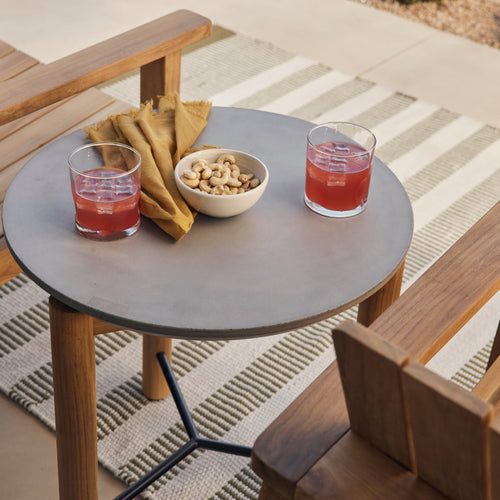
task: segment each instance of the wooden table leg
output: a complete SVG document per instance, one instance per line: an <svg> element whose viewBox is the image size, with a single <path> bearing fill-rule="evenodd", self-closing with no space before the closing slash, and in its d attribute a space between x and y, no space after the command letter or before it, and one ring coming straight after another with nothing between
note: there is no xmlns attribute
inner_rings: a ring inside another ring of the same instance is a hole
<svg viewBox="0 0 500 500"><path fill-rule="evenodd" d="M98 498L97 426L96 395L95 351L92 318L65 305L51 296L49 303L53 372L54 396L60 500L93 500Z"/></svg>
<svg viewBox="0 0 500 500"><path fill-rule="evenodd" d="M167 384L156 355L160 351L165 352L170 363L171 362L172 348L172 340L166 337L143 334L143 392L148 399L157 400L162 399L169 395L170 391Z"/></svg>
<svg viewBox="0 0 500 500"><path fill-rule="evenodd" d="M178 91L180 87L181 55L181 51L179 50L141 67L140 81L141 89L141 103L153 99L154 106L158 104L158 95L164 95L171 91ZM143 394L150 399L155 400L162 399L169 395L170 391L156 357L157 352L165 352L170 363L171 362L172 346L172 340L164 337L143 334Z"/></svg>
<svg viewBox="0 0 500 500"><path fill-rule="evenodd" d="M404 271L404 267L405 261L403 260L396 272L388 282L379 290L359 304L357 321L367 327L400 296L402 282Z"/></svg>

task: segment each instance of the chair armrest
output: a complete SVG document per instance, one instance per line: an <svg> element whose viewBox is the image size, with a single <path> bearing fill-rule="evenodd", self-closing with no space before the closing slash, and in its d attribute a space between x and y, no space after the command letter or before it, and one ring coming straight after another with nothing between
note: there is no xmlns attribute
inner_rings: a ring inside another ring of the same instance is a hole
<svg viewBox="0 0 500 500"><path fill-rule="evenodd" d="M46 65L40 65L13 80L8 80L0 84L0 125L107 81L134 69L141 67L175 53L179 53L185 47L211 35L211 22L207 18L186 10L180 10L63 58Z"/></svg>
<svg viewBox="0 0 500 500"><path fill-rule="evenodd" d="M378 318L369 327L383 338L409 353L411 358L425 365L500 288L500 233L498 229L498 221L500 217L500 202L498 202L448 250Z"/></svg>

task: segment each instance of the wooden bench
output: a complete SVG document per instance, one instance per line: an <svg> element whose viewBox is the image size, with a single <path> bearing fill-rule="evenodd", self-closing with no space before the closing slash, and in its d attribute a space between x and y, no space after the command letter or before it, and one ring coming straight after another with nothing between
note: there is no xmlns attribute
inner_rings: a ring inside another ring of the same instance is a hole
<svg viewBox="0 0 500 500"><path fill-rule="evenodd" d="M358 433L352 432L338 365L335 361L259 436L254 445L252 455L252 468L264 480L260 499L347 498L392 498L387 494L393 490L400 494L399 498L442 498L442 494L421 481L417 481L410 460L398 457L399 463L380 452ZM369 327L373 333L416 362L425 364L500 288L500 234L498 230L500 204L497 204L386 310ZM363 496L335 496L333 486L345 476L356 474L370 464L374 464L371 475L365 478ZM487 401L496 399L488 393L498 386L497 371L493 371L485 380L483 388L478 386L477 394ZM491 443L498 441L499 420L495 420L491 427ZM500 351L498 335L491 356L491 368ZM391 412L392 438L397 435L397 420ZM499 448L492 445L492 460L498 461ZM493 478L494 488L498 492L498 475ZM371 433L368 440L377 442Z"/></svg>
<svg viewBox="0 0 500 500"><path fill-rule="evenodd" d="M6 43L0 41L0 206L11 181L23 165L44 146L64 134L104 118L111 114L130 110L130 105L117 101L94 87L140 67L140 101L144 102L180 89L181 63L182 49L211 35L212 25L207 18L186 10L180 10L49 64L42 64ZM80 409L82 417L88 416L86 429L89 437L76 438L72 429L73 422L66 418L66 406L71 404L71 392L79 390L80 386L58 383L70 378L63 365L54 361L54 373L59 373L59 379L54 378L54 393L58 392L60 404L56 409L56 434L58 445L59 488L60 498L76 500L97 497L97 453L96 436L95 399ZM168 395L168 387L155 357L158 350L171 354L171 339L143 334L143 391L150 399L160 399ZM9 280L21 271L10 254L0 227L0 284ZM64 305L50 298L51 331L65 331L63 320L76 321ZM78 320L93 327L93 333L98 334L116 330L115 326L78 314ZM70 343L53 340L52 349L58 351L55 359L64 360L64 350ZM95 380L83 381L95 390ZM79 352L75 345L71 344L72 352Z"/></svg>

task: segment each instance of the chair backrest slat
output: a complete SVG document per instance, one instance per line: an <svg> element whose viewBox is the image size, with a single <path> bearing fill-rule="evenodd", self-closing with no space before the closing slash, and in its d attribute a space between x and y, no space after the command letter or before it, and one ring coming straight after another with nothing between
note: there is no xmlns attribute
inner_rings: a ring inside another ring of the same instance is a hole
<svg viewBox="0 0 500 500"><path fill-rule="evenodd" d="M368 329L357 323L344 323L341 329L333 330L333 336L340 374L352 430L370 442L408 468L413 469L412 446L409 438L401 384L401 368L408 363L409 358L407 354L375 335Z"/></svg>
<svg viewBox="0 0 500 500"><path fill-rule="evenodd" d="M488 498L489 484L489 466L487 442L488 426L492 419L493 409L490 405L454 383L443 378L418 363L409 363L403 370L403 389L408 407L410 423L413 437L418 475L451 498L475 500Z"/></svg>

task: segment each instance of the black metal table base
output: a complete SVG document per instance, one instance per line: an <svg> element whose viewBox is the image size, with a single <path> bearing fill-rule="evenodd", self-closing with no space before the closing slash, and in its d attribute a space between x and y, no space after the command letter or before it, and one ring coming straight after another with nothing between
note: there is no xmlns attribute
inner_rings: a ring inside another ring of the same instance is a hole
<svg viewBox="0 0 500 500"><path fill-rule="evenodd" d="M115 498L115 500L131 500L172 468L191 453L198 448L242 456L250 457L251 453L251 447L207 439L200 437L197 431L188 408L175 378L174 374L167 357L164 352L158 352L157 357L166 380L188 436L189 440L178 450L144 476L122 493Z"/></svg>

